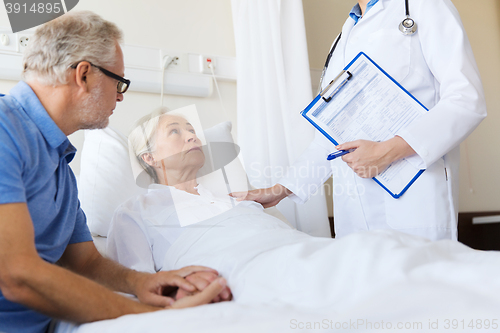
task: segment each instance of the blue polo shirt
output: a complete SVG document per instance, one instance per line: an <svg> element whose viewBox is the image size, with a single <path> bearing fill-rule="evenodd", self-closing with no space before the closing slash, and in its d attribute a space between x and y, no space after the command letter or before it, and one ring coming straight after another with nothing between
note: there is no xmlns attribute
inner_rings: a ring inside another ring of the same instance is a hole
<svg viewBox="0 0 500 333"><path fill-rule="evenodd" d="M359 20L363 15L362 14L361 9L358 2L352 9L349 15L355 22L355 24L357 24ZM366 7L365 14L376 4L379 0L371 0L367 5Z"/></svg>
<svg viewBox="0 0 500 333"><path fill-rule="evenodd" d="M51 264L58 261L69 244L93 240L85 221L85 215L81 209L77 194L76 179L68 164L74 157L76 150L70 143L68 139L50 117L29 85L21 81L11 90L9 95L0 98L0 204L25 202L28 207L34 227L36 248L40 257ZM51 318L20 305L6 300L0 290L0 332L44 332Z"/></svg>

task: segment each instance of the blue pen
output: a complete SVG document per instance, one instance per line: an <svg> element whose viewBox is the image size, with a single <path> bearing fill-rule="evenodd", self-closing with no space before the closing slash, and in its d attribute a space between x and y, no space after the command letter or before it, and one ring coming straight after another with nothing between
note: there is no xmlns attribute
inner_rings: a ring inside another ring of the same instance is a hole
<svg viewBox="0 0 500 333"><path fill-rule="evenodd" d="M332 153L328 155L327 160L333 160L337 158L345 155L354 151L356 149L350 149L348 150L343 150L333 153Z"/></svg>

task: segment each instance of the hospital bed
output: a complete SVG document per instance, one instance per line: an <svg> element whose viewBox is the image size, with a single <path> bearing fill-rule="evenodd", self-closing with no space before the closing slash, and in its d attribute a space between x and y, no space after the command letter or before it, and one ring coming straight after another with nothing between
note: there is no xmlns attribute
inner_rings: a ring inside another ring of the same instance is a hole
<svg viewBox="0 0 500 333"><path fill-rule="evenodd" d="M211 247L212 256L208 259L203 255L207 246L218 242L204 234L211 243L196 242L187 249L182 246L188 239L176 242L169 252L172 270L191 264L200 264L216 268L226 277L235 297L234 301L180 310L168 310L145 314L124 316L117 319L79 325L66 322L59 323L56 332L256 332L364 331L440 331L467 332L477 330L498 331L500 323L500 253L475 251L457 242L450 241L430 242L424 239L391 231L368 232L355 234L336 241L305 237L290 228L290 237L283 237L272 232L256 235L246 249L240 247L238 238L223 248ZM80 197L97 249L105 255L105 238L114 207L145 189L137 188L129 161L126 137L111 129L86 132L79 183L81 193ZM231 124L223 123L213 128L213 140L230 141ZM289 275L303 276L304 285L290 284ZM256 249L268 255L249 259L247 254ZM222 253L235 267L226 267L218 259ZM227 169L229 175L238 167L231 164ZM281 258L293 258L289 262Z"/></svg>

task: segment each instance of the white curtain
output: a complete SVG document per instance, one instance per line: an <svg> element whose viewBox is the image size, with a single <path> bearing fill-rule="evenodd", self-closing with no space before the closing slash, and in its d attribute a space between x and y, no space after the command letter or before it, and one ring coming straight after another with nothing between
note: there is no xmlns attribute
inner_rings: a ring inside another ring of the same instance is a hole
<svg viewBox="0 0 500 333"><path fill-rule="evenodd" d="M314 128L299 114L312 99L312 93L302 0L232 0L238 72L237 81L237 95L238 143L241 147L245 167L251 183L255 188L262 188L274 185L283 175L285 171L307 147L314 137ZM305 204L298 205L288 199L282 201L277 207L296 228L314 236L330 236L325 196L320 191Z"/></svg>

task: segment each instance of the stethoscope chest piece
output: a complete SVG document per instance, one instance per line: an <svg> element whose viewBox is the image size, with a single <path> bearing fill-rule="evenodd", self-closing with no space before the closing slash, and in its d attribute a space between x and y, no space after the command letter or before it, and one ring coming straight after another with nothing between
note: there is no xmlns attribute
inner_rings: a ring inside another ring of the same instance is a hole
<svg viewBox="0 0 500 333"><path fill-rule="evenodd" d="M400 23L399 28L399 30L405 35L412 35L416 33L417 29L417 25L415 21L408 16Z"/></svg>

